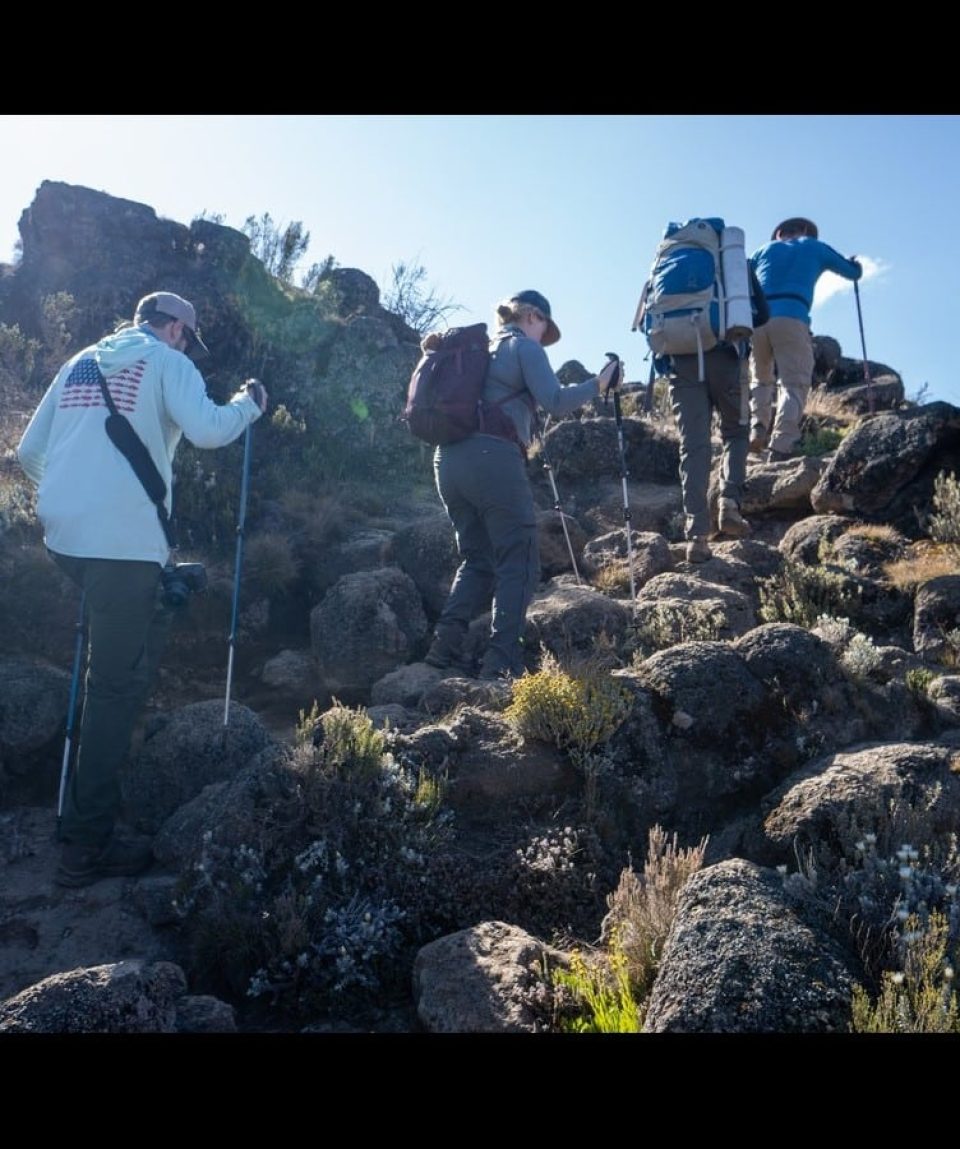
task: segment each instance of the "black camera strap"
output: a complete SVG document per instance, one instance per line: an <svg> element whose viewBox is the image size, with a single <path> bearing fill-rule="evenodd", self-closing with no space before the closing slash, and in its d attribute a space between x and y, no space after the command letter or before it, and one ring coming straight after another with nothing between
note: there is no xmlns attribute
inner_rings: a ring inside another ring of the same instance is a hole
<svg viewBox="0 0 960 1149"><path fill-rule="evenodd" d="M165 502L167 491L166 485L148 451L130 423L117 409L99 365L92 359L109 413L105 425L108 436L126 458L154 504L167 541L172 550L177 548L177 541L174 527L167 512Z"/></svg>

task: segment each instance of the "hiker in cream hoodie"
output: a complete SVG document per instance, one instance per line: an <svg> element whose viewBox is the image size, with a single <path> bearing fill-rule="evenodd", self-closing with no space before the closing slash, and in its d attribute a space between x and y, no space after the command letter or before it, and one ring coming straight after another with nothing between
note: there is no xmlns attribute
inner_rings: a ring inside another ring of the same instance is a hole
<svg viewBox="0 0 960 1149"><path fill-rule="evenodd" d="M84 886L103 877L140 873L152 863L151 844L115 832L120 810L119 770L129 748L133 727L154 680L170 616L162 601L161 573L171 556L170 544L160 514L128 460L108 436L105 425L109 413L97 368L104 377L116 410L128 420L166 485L165 516L172 514L172 464L182 436L198 448L218 448L234 441L267 409L267 391L252 379L224 405L214 404L192 359L209 353L200 336L193 304L172 292L155 292L139 300L133 321L78 353L60 369L30 420L18 447L19 462L37 488L37 511L51 558L83 590L89 638L89 652L77 760L66 791L60 830L62 845L56 881L65 886Z"/></svg>

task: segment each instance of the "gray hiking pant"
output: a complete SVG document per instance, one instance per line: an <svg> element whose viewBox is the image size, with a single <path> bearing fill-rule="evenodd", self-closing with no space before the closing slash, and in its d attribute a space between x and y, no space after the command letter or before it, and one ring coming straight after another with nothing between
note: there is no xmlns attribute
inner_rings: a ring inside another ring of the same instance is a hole
<svg viewBox="0 0 960 1149"><path fill-rule="evenodd" d="M710 533L711 521L708 500L708 490L713 455L711 434L714 409L719 413L722 448L719 497L732 499L739 509L746 476L746 463L749 439L749 424L741 381L741 364L737 349L731 346L721 346L704 354L705 382L698 382L697 355L677 356L672 358L673 372L669 378L669 394L680 437L680 477L687 538L704 537Z"/></svg>
<svg viewBox="0 0 960 1149"><path fill-rule="evenodd" d="M437 490L455 530L460 564L437 626L465 627L492 605L491 635L484 668L521 674L524 670L522 641L527 609L539 581L540 567L536 513L524 458L516 444L489 435L477 435L437 449L434 462Z"/></svg>

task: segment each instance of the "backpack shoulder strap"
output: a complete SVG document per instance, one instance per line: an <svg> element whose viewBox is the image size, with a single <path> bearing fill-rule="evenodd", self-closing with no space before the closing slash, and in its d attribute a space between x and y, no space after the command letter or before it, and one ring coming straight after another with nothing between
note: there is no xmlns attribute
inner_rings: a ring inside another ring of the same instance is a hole
<svg viewBox="0 0 960 1149"><path fill-rule="evenodd" d="M122 425L122 432L118 437L106 429L110 438L127 459L154 505L168 544L174 550L177 546L175 531L165 505L166 485L148 452L129 421L117 409L102 371L95 360L91 360L96 370L99 384L110 414L109 418L117 425Z"/></svg>

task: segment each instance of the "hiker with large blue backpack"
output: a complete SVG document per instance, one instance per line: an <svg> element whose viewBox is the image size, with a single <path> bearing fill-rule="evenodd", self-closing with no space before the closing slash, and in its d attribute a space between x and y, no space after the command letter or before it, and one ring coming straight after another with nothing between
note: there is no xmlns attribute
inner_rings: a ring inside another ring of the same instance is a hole
<svg viewBox="0 0 960 1149"><path fill-rule="evenodd" d="M438 439L434 457L435 481L440 498L455 530L459 565L424 661L435 668L472 671L465 658L465 642L470 622L492 607L489 638L478 676L488 680L517 677L526 670L523 641L527 609L541 577L536 509L527 468L527 450L537 429L539 409L554 417L571 413L620 383L616 364L608 363L597 375L575 385L563 386L552 369L545 350L561 338L547 299L537 291L523 290L496 307L497 330L491 341L475 411L466 428L446 427L425 431L414 415L421 374L429 372L429 362L413 374L408 410L412 432ZM468 357L461 351L448 360L451 372L467 371ZM425 357L442 345L443 338L425 339Z"/></svg>
<svg viewBox="0 0 960 1149"><path fill-rule="evenodd" d="M733 539L749 534L752 528L739 511L746 477L749 429L748 402L742 369L754 327L766 321L767 311L762 291L746 260L744 232L718 217L696 217L681 223L669 222L655 253L651 271L642 292L632 327L646 336L652 360L650 391L656 374L666 379L680 440L680 474L688 562L704 562L711 557L709 542L712 520L708 497L713 455L711 434L714 412L719 414L722 445L716 533Z"/></svg>

